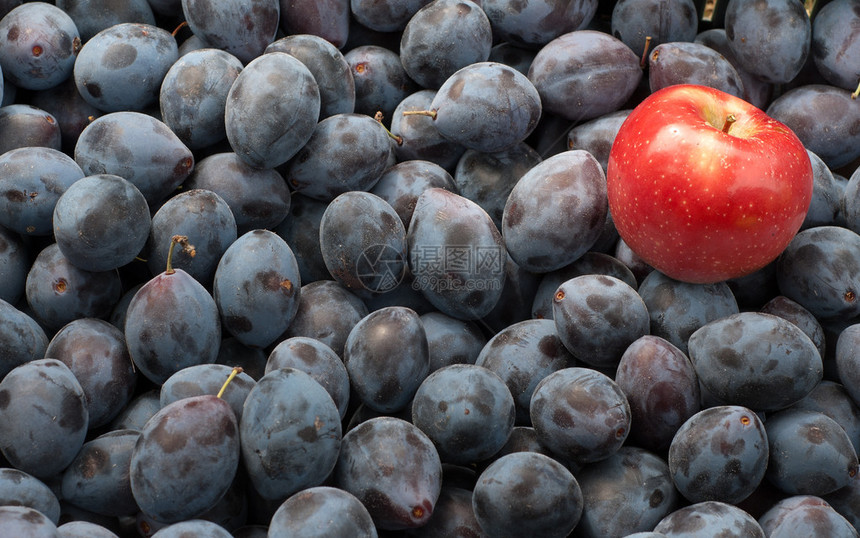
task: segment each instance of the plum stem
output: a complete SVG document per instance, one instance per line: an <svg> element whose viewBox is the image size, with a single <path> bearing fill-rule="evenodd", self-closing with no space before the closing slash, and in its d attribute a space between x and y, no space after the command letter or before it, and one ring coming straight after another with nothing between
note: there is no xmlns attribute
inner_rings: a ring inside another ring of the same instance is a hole
<svg viewBox="0 0 860 538"><path fill-rule="evenodd" d="M403 142L403 138L401 136L393 134L382 122L384 117L382 111L377 111L374 116L374 118L383 128L391 139L393 139L398 146L402 146Z"/></svg>
<svg viewBox="0 0 860 538"><path fill-rule="evenodd" d="M851 98L853 99L857 99L858 96L860 96L860 83L858 83L858 86L856 90L851 94Z"/></svg>
<svg viewBox="0 0 860 538"><path fill-rule="evenodd" d="M182 21L171 33L172 37L176 37L180 30L184 27L188 26L188 25L187 21Z"/></svg>
<svg viewBox="0 0 860 538"><path fill-rule="evenodd" d="M232 370L227 379L222 386L217 394L217 398L221 399L227 387L230 383L238 374L243 372L242 368L238 366L232 368Z"/></svg>
<svg viewBox="0 0 860 538"><path fill-rule="evenodd" d="M652 38L651 36L646 36L644 49L640 61L640 68L644 70L647 64L647 58Z"/></svg>
<svg viewBox="0 0 860 538"><path fill-rule="evenodd" d="M174 274L175 272L172 266L172 262L175 244L179 244L183 246L182 250L192 257L196 256L196 251L194 246L188 243L188 237L183 235L176 235L172 236L167 258L166 269L165 274Z"/></svg>
<svg viewBox="0 0 860 538"><path fill-rule="evenodd" d="M428 116L435 120L437 116L437 110L410 110L408 111L403 111L401 115L408 116L415 115L419 115Z"/></svg>
<svg viewBox="0 0 860 538"><path fill-rule="evenodd" d="M737 122L737 117L733 114L730 113L726 118L725 122L721 130L725 133L729 133L729 131L733 123Z"/></svg>

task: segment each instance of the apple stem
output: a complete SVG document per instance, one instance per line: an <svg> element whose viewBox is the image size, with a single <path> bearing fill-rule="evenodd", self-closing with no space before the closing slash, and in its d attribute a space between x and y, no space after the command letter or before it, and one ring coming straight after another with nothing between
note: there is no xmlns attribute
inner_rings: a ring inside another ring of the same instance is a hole
<svg viewBox="0 0 860 538"><path fill-rule="evenodd" d="M856 90L851 94L851 98L853 99L857 99L860 94L860 83L858 83L858 86Z"/></svg>
<svg viewBox="0 0 860 538"><path fill-rule="evenodd" d="M733 123L734 123L738 120L737 119L735 115L730 113L726 118L722 131L725 133L728 133Z"/></svg>
<svg viewBox="0 0 860 538"><path fill-rule="evenodd" d="M165 274L173 274L175 271L172 266L172 261L175 244L179 244L183 246L182 250L192 257L196 256L196 251L194 246L188 243L188 237L183 235L176 235L172 236L167 258L166 269Z"/></svg>
<svg viewBox="0 0 860 538"><path fill-rule="evenodd" d="M640 64L640 68L644 70L647 64L647 57L652 39L652 36L646 36L644 49L641 57Z"/></svg>
<svg viewBox="0 0 860 538"><path fill-rule="evenodd" d="M242 368L236 365L232 370L227 379L222 386L217 394L217 398L221 399L226 389L229 384L238 374L243 372Z"/></svg>
<svg viewBox="0 0 860 538"><path fill-rule="evenodd" d="M408 116L415 115L419 115L428 116L434 120L436 119L437 115L437 110L410 110L408 111L403 111L401 115Z"/></svg>
<svg viewBox="0 0 860 538"><path fill-rule="evenodd" d="M393 139L398 146L402 146L403 142L403 138L401 136L393 134L389 129L385 127L382 121L384 117L382 111L377 111L374 116L374 118L383 128L391 139Z"/></svg>

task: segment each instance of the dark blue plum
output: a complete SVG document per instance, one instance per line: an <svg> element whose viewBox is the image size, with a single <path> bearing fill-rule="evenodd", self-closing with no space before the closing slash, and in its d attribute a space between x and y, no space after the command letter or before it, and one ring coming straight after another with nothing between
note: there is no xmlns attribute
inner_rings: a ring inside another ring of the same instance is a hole
<svg viewBox="0 0 860 538"><path fill-rule="evenodd" d="M20 236L16 233L0 226L0 299L10 304L17 304L25 294L26 278L31 266L31 258L29 250Z"/></svg>
<svg viewBox="0 0 860 538"><path fill-rule="evenodd" d="M729 286L724 282L712 284L695 284L678 281L656 271L652 271L643 280L638 289L639 294L645 303L650 317L650 334L662 337L686 353L688 349L687 341L692 333L707 323L739 312L738 304Z"/></svg>
<svg viewBox="0 0 860 538"><path fill-rule="evenodd" d="M705 389L723 403L748 407L756 411L773 411L784 408L803 398L816 386L823 376L822 360L815 345L801 329L787 320L773 315L755 312L742 312L710 322L693 333L688 342L689 354L699 380Z"/></svg>
<svg viewBox="0 0 860 538"><path fill-rule="evenodd" d="M563 35L551 41L541 49L530 67L528 76L538 91L544 109L571 121L581 122L596 118L620 109L633 94L643 76L639 57L619 39L609 34L593 30L577 30Z"/></svg>
<svg viewBox="0 0 860 538"><path fill-rule="evenodd" d="M473 201L485 210L493 220L494 223L501 231L505 205L514 187L524 175L541 162L540 154L525 143L520 143L499 152L487 153L468 149L458 161L453 177L457 193Z"/></svg>
<svg viewBox="0 0 860 538"><path fill-rule="evenodd" d="M217 357L222 333L218 306L210 293L198 282L185 271L168 267L166 271L147 281L133 297L127 311L124 327L127 345L132 359L143 376L160 385L173 374L183 368L197 364L214 363Z"/></svg>
<svg viewBox="0 0 860 538"><path fill-rule="evenodd" d="M351 16L349 0L304 0L296 1L280 0L280 21L281 27L288 36L301 34L320 36L341 50L345 46L349 35Z"/></svg>
<svg viewBox="0 0 860 538"><path fill-rule="evenodd" d="M130 487L134 498L143 513L163 523L173 523L197 517L216 504L227 492L236 474L240 459L239 427L235 416L227 402L213 395L203 395L178 400L160 409L145 425L132 451L129 466Z"/></svg>
<svg viewBox="0 0 860 538"><path fill-rule="evenodd" d="M69 465L83 445L87 433L88 417L84 392L71 370L62 362L51 358L34 360L12 369L0 382L0 452L13 467L41 479L54 476Z"/></svg>
<svg viewBox="0 0 860 538"><path fill-rule="evenodd" d="M693 84L711 87L741 98L746 95L742 77L727 59L717 51L705 45L692 42L667 42L654 47L649 55L649 85L651 92L676 84Z"/></svg>
<svg viewBox="0 0 860 538"><path fill-rule="evenodd" d="M384 127L370 116L358 114L337 114L324 119L317 124L309 140L283 168L282 173L286 181L297 192L322 201L330 201L340 194L350 191L367 191L373 187L387 167L391 148L391 141Z"/></svg>
<svg viewBox="0 0 860 538"><path fill-rule="evenodd" d="M217 395L235 367L221 364L201 364L184 368L173 374L160 387L160 403L162 408L176 401L189 397L207 395ZM249 393L256 383L248 374L241 372L234 376L220 397L226 401L235 415L237 421L241 421L244 403Z"/></svg>
<svg viewBox="0 0 860 538"><path fill-rule="evenodd" d="M552 320L526 320L514 324L496 333L484 346L475 360L475 364L489 369L501 377L506 383L515 400L516 410L516 423L522 425L531 425L530 404L534 390L541 380L551 373L564 368L574 366L576 360L564 346L559 337Z"/></svg>
<svg viewBox="0 0 860 538"><path fill-rule="evenodd" d="M213 295L221 316L222 327L244 344L263 348L273 343L288 327L295 316L301 295L301 281L295 256L289 246L280 236L268 230L253 230L240 237L227 248L218 264L213 280Z"/></svg>
<svg viewBox="0 0 860 538"><path fill-rule="evenodd" d="M473 63L487 61L493 44L493 37L490 21L481 6L469 0L436 0L425 5L410 18L403 31L400 44L400 57L403 67L410 78L424 88L437 89L456 71Z"/></svg>
<svg viewBox="0 0 860 538"><path fill-rule="evenodd" d="M585 150L572 150L553 156L532 168L518 180L506 202L501 225L501 230L506 247L512 258L526 270L543 273L558 269L575 261L594 245L602 230L608 209L604 172L595 158Z"/></svg>
<svg viewBox="0 0 860 538"><path fill-rule="evenodd" d="M428 312L420 316L421 322L424 327L428 343L430 372L433 372L445 366L456 364L474 364L487 341L479 326L473 322L460 320L438 312Z"/></svg>
<svg viewBox="0 0 860 538"><path fill-rule="evenodd" d="M460 158L466 150L464 146L446 138L440 133L433 122L429 122L421 115L412 115L403 113L429 110L437 91L424 89L411 94L402 99L395 109L391 117L391 130L401 141L394 146L394 151L398 161L425 160L438 165L452 174Z"/></svg>
<svg viewBox="0 0 860 538"><path fill-rule="evenodd" d="M860 322L848 326L841 332L837 338L835 349L835 359L839 380L849 393L854 402L860 405Z"/></svg>
<svg viewBox="0 0 860 538"><path fill-rule="evenodd" d="M408 405L429 372L429 354L426 336L418 314L409 308L393 306L374 311L363 318L352 328L346 341L343 356L352 387L360 401L372 409L384 413L391 413L402 409Z"/></svg>
<svg viewBox="0 0 860 538"><path fill-rule="evenodd" d="M295 33L279 39L267 46L265 52L285 52L297 58L308 67L318 85L321 103L319 119L342 113L353 113L355 108L355 83L350 67L341 51L330 42L318 35L310 35L306 33ZM322 2L303 2L303 4L322 4Z"/></svg>
<svg viewBox="0 0 860 538"><path fill-rule="evenodd" d="M138 430L118 429L103 434L86 442L69 466L62 473L60 485L63 500L79 508L103 515L114 517L135 515L139 509L132 493L129 474L131 455L141 434Z"/></svg>
<svg viewBox="0 0 860 538"><path fill-rule="evenodd" d="M444 468L445 475L439 497L434 508L434 513L426 524L420 527L407 531L406 535L412 538L429 538L447 536L467 536L477 538L483 538L487 536L481 528L475 516L472 504L472 491L470 490L448 484L447 467Z"/></svg>
<svg viewBox="0 0 860 538"><path fill-rule="evenodd" d="M424 432L434 442L442 462L465 464L474 463L491 457L502 448L507 441L514 426L515 414L514 400L504 380L489 369L472 364L456 364L439 369L428 376L419 386L412 403L412 423Z"/></svg>
<svg viewBox="0 0 860 538"><path fill-rule="evenodd" d="M765 533L755 519L747 512L733 505L717 501L705 501L680 508L671 513L661 520L653 530L659 536L663 536L675 538L697 536L705 537L738 538L765 538Z"/></svg>
<svg viewBox="0 0 860 538"><path fill-rule="evenodd" d="M536 55L537 51L523 48L513 45L507 42L501 42L492 47L487 61L499 62L514 68L527 76L529 68ZM490 13L487 10L488 2L482 2L482 6L486 13Z"/></svg>
<svg viewBox="0 0 860 538"><path fill-rule="evenodd" d="M539 93L532 81L514 68L495 62L476 62L460 69L447 78L436 93L426 114L443 137L471 149L483 152L495 152L504 150L524 141L537 126L543 107Z"/></svg>
<svg viewBox="0 0 860 538"><path fill-rule="evenodd" d="M337 407L326 389L305 372L291 368L278 368L264 375L251 390L246 400L240 426L242 462L255 489L263 498L271 500L284 499L304 489L322 485L334 468L342 443L341 421Z"/></svg>
<svg viewBox="0 0 860 538"><path fill-rule="evenodd" d="M199 161L183 186L185 190L202 189L212 191L222 198L228 205L236 222L237 234L241 235L255 229L271 229L284 222L291 207L291 196L288 187L280 173L273 169L265 169L255 168L245 162L240 156L233 152L225 152L209 155Z"/></svg>
<svg viewBox="0 0 860 538"><path fill-rule="evenodd" d="M409 20L424 6L431 0L349 0L349 5L353 18L361 25L378 32L396 32L404 30Z"/></svg>
<svg viewBox="0 0 860 538"><path fill-rule="evenodd" d="M46 483L31 475L19 470L5 467L0 469L0 506L13 505L28 507L39 511L54 523L58 523L60 516L60 503L56 495Z"/></svg>
<svg viewBox="0 0 860 538"><path fill-rule="evenodd" d="M35 509L22 506L0 506L0 534L7 536L17 536L31 538L56 538L59 536L56 525L42 513Z"/></svg>
<svg viewBox="0 0 860 538"><path fill-rule="evenodd" d="M583 496L576 478L562 464L547 456L532 452L518 452L503 456L494 462L481 473L473 491L472 503L476 519L486 535L500 538L519 536L566 537L577 525L583 512Z"/></svg>
<svg viewBox="0 0 860 538"><path fill-rule="evenodd" d="M47 112L31 105L25 104L10 104L0 108L0 154L19 148L36 146L54 149L59 151L62 147L61 133L57 119Z"/></svg>
<svg viewBox="0 0 860 538"><path fill-rule="evenodd" d="M860 15L855 2L848 0L838 0L825 4L814 17L812 27L811 56L819 74L833 85L852 91L857 88L859 71L857 64L850 59L860 54L860 40L854 30L860 22Z"/></svg>
<svg viewBox="0 0 860 538"><path fill-rule="evenodd" d="M43 323L49 330L53 331L81 317L106 318L120 298L122 282L116 270L92 272L78 268L63 254L56 243L49 245L38 254L30 267L25 285L25 291L27 302L37 320Z"/></svg>
<svg viewBox="0 0 860 538"><path fill-rule="evenodd" d="M178 59L178 48L175 38L166 30L155 25L127 22L114 25L100 31L87 41L81 49L75 61L73 75L78 90L85 101L94 107L105 112L128 110L140 111L157 102L161 83L170 66Z"/></svg>
<svg viewBox="0 0 860 538"><path fill-rule="evenodd" d="M694 43L700 43L714 49L726 58L736 70L743 82L744 92L743 98L764 111L772 97L774 85L751 74L743 68L733 52L731 51L725 29L715 27L701 32L694 38Z"/></svg>
<svg viewBox="0 0 860 538"><path fill-rule="evenodd" d="M488 314L481 318L479 322L488 332L495 333L515 323L530 319L530 309L534 299L541 280L541 275L528 270L517 264L507 253L505 259L505 278L500 299Z"/></svg>
<svg viewBox="0 0 860 538"><path fill-rule="evenodd" d="M246 65L229 90L225 107L225 122L227 138L235 153L248 165L258 168L273 168L286 162L302 148L314 132L320 112L320 92L313 75L303 63L291 55L281 52L273 52L259 56Z"/></svg>
<svg viewBox="0 0 860 538"><path fill-rule="evenodd" d="M419 527L426 524L431 517L441 490L442 476L442 465L437 451L432 442L420 429L401 419L392 417L379 417L366 420L345 434L332 478L332 485L344 490L358 498L367 509L378 530L398 530Z"/></svg>
<svg viewBox="0 0 860 538"><path fill-rule="evenodd" d="M567 146L569 150L584 150L589 152L597 159L605 173L607 169L609 152L620 127L631 111L629 108L608 113L588 121L576 125L568 131Z"/></svg>
<svg viewBox="0 0 860 538"><path fill-rule="evenodd" d="M369 313L364 302L341 285L332 280L320 280L304 285L301 290L301 297L296 315L282 338L288 338L298 336L303 336L317 339L330 347L342 358L345 344L349 334L355 325Z"/></svg>
<svg viewBox="0 0 860 538"><path fill-rule="evenodd" d="M194 246L193 253L182 250L174 252L172 259L173 267L182 269L206 286L211 284L219 261L226 250L237 238L237 230L236 221L228 204L215 192L204 189L192 189L183 191L167 200L153 215L149 232L147 264L153 276L159 274L166 265L170 241L173 235L182 235L188 237L188 242Z"/></svg>
<svg viewBox="0 0 860 538"><path fill-rule="evenodd" d="M71 155L78 138L83 129L94 119L103 114L100 110L87 103L80 94L72 77L57 86L46 90L33 92L30 98L30 104L52 115L58 122L61 135L61 147L63 151Z"/></svg>
<svg viewBox="0 0 860 538"><path fill-rule="evenodd" d="M837 319L850 319L860 315L860 243L860 235L845 228L834 226L822 226L801 231L793 239L777 260L776 275L780 292L805 308L820 320Z"/></svg>
<svg viewBox="0 0 860 538"><path fill-rule="evenodd" d="M672 440L668 455L668 462L673 482L681 494L690 502L719 501L731 504L738 504L752 494L764 478L769 452L768 438L761 420L752 410L739 406L717 406L702 410L691 417L680 427Z"/></svg>
<svg viewBox="0 0 860 538"><path fill-rule="evenodd" d="M117 538L116 534L104 526L92 522L79 520L69 521L57 527L57 531L62 538Z"/></svg>
<svg viewBox="0 0 860 538"><path fill-rule="evenodd" d="M855 530L860 529L860 498L860 472L853 477L848 485L830 494L820 497L826 502L832 506L835 510L849 521L854 526Z"/></svg>
<svg viewBox="0 0 860 538"><path fill-rule="evenodd" d="M296 256L302 283L306 284L320 280L330 280L331 276L326 266L321 252L319 231L322 218L328 203L324 202L299 194L293 194L290 199L289 212L280 224L271 229L284 239L294 252Z"/></svg>
<svg viewBox="0 0 860 538"><path fill-rule="evenodd" d="M824 331L822 326L812 313L794 301L784 296L780 295L775 297L762 306L759 311L781 317L793 323L803 330L806 335L810 338L817 348L822 359L828 357L825 355L826 341Z"/></svg>
<svg viewBox="0 0 860 538"><path fill-rule="evenodd" d="M109 0L57 0L56 5L72 18L80 34L80 39L82 43L87 41L97 33L116 24L125 23L139 23L152 25L156 24L155 16L148 0L131 0L120 2Z"/></svg>
<svg viewBox="0 0 860 538"><path fill-rule="evenodd" d="M266 361L265 368L265 374L280 368L292 368L303 371L324 387L332 398L342 419L347 414L350 392L350 381L348 372L341 358L328 346L322 342L313 338L305 337L293 337L282 341L273 348Z"/></svg>
<svg viewBox="0 0 860 538"><path fill-rule="evenodd" d="M803 4L782 0L734 0L726 7L725 18L725 28L729 46L743 68L759 78L772 83L787 83L797 76L806 61L810 50L812 29L810 19Z"/></svg>
<svg viewBox="0 0 860 538"><path fill-rule="evenodd" d="M166 73L160 88L159 97L161 119L179 138L189 149L196 150L226 139L226 131L224 116L228 92L243 67L238 58L223 50L208 48L190 52L177 60Z"/></svg>
<svg viewBox="0 0 860 538"><path fill-rule="evenodd" d="M3 72L4 78L19 88L31 90L43 90L56 86L69 78L72 74L77 55L81 48L81 37L73 19L59 7L45 2L29 2L18 6L8 12L0 21L0 66Z"/></svg>
<svg viewBox="0 0 860 538"><path fill-rule="evenodd" d="M684 353L665 339L652 335L645 335L632 343L624 352L620 360L614 379L624 393L631 408L632 424L629 439L634 446L661 452L668 448L675 434L684 422L700 410L701 400L699 384L693 365Z"/></svg>
<svg viewBox="0 0 860 538"><path fill-rule="evenodd" d="M178 522L162 528L152 534L151 538L183 538L190 535L196 538L232 538L231 533L227 531L224 527L213 522L201 519L189 519L189 520Z"/></svg>
<svg viewBox="0 0 860 538"><path fill-rule="evenodd" d="M565 346L578 360L593 366L615 368L629 345L642 336L649 334L649 312L643 300L635 290L622 280L607 275L583 275L564 282L557 290L553 302L553 316L559 336Z"/></svg>
<svg viewBox="0 0 860 538"><path fill-rule="evenodd" d="M355 99L354 112L373 117L380 111L384 120L390 119L398 104L407 96L421 89L409 76L405 70L399 54L392 50L376 44L368 44L351 48L343 55L350 67L355 86Z"/></svg>
<svg viewBox="0 0 860 538"><path fill-rule="evenodd" d="M530 413L532 424L538 434L539 440L561 460L581 464L599 461L612 455L621 447L630 432L631 420L631 409L624 393L611 378L595 370L577 367L568 367L549 374L540 381L535 389L530 402Z"/></svg>
<svg viewBox="0 0 860 538"><path fill-rule="evenodd" d="M848 165L860 156L860 101L851 97L851 91L826 84L807 84L787 90L771 102L765 111L768 115L789 127L799 138L807 149L815 153L832 169L837 169Z"/></svg>
<svg viewBox="0 0 860 538"><path fill-rule="evenodd" d="M110 426L112 430L122 430L127 429L140 431L148 420L161 408L160 401L159 389L149 389L135 396L129 403L112 422Z"/></svg>
<svg viewBox="0 0 860 538"><path fill-rule="evenodd" d="M153 208L163 199L172 193L188 176L193 170L195 161L192 152L166 124L155 118L139 112L123 111L106 114L96 119L82 131L74 150L75 160L86 175L105 174L117 175L135 185Z"/></svg>
<svg viewBox="0 0 860 538"><path fill-rule="evenodd" d="M377 532L370 514L363 504L353 495L341 489L327 486L310 487L294 494L288 498L280 505L269 523L269 535L300 536L308 538L327 538L335 536L348 536L356 538L376 538Z"/></svg>
<svg viewBox="0 0 860 538"><path fill-rule="evenodd" d="M500 233L487 213L474 202L464 197L439 188L429 188L419 196L408 229L409 267L415 278L413 285L441 312L459 319L470 320L480 319L490 313L501 297L505 278L506 255Z"/></svg>
<svg viewBox="0 0 860 538"><path fill-rule="evenodd" d="M843 204L842 200L846 185L841 185L823 160L814 153L807 150L813 168L813 188L812 199L801 229L830 225L843 225L839 220Z"/></svg>
<svg viewBox="0 0 860 538"><path fill-rule="evenodd" d="M145 245L151 223L149 207L143 194L133 183L119 176L108 174L88 175L76 181L58 198L53 214L54 236L59 249L72 265L87 271L106 271L118 268L132 261L141 251Z"/></svg>
<svg viewBox="0 0 860 538"><path fill-rule="evenodd" d="M357 292L386 293L398 286L403 279L407 264L407 246L405 225L392 206L379 196L364 191L351 191L339 195L328 204L320 222L320 248L326 267L333 278L349 290Z"/></svg>
<svg viewBox="0 0 860 538"><path fill-rule="evenodd" d="M631 270L615 257L602 252L588 251L571 264L556 270L544 274L537 289L532 307L532 318L553 320L553 303L556 291L561 284L575 277L592 274L600 274L613 277L623 281L632 287L636 287L636 279Z"/></svg>
<svg viewBox="0 0 860 538"><path fill-rule="evenodd" d="M820 382L808 395L793 405L791 409L801 409L819 412L828 416L837 422L847 433L856 451L860 447L860 408L851 397L847 389L842 384L825 379Z"/></svg>
<svg viewBox="0 0 860 538"><path fill-rule="evenodd" d="M566 33L587 27L596 13L598 5L596 0L561 1L557 0L535 0L524 2L517 2L510 0L482 0L480 4L492 24L494 35L502 42L529 49L538 49L550 41Z"/></svg>
<svg viewBox="0 0 860 538"><path fill-rule="evenodd" d="M221 340L216 364L220 364L233 367L237 366L242 368L243 372L255 381L264 375L265 368L267 359L266 350L254 347L250 347L243 344L234 337L227 337Z"/></svg>
<svg viewBox="0 0 860 538"><path fill-rule="evenodd" d="M9 151L0 155L0 217L0 225L20 234L42 236L51 234L53 230L52 220L54 208L59 197L67 190L70 185L85 175L79 166L70 156L55 149L32 146Z"/></svg>
<svg viewBox="0 0 860 538"><path fill-rule="evenodd" d="M137 382L137 375L127 349L122 331L104 320L83 317L74 320L61 328L52 338L44 356L59 360L69 367L82 387L86 398L90 429L108 424L131 401Z"/></svg>
<svg viewBox="0 0 860 538"><path fill-rule="evenodd" d="M777 538L781 536L826 536L834 538L853 538L858 536L858 532L846 518L839 514L836 510L820 497L809 495L797 495L782 500L778 502L757 519L767 536Z"/></svg>
<svg viewBox="0 0 860 538"><path fill-rule="evenodd" d="M765 427L770 448L770 455L765 476L775 486L785 493L791 495L826 495L846 486L858 472L858 457L849 437L843 428L835 421L823 413L799 409L787 409L766 417Z"/></svg>
<svg viewBox="0 0 860 538"><path fill-rule="evenodd" d="M420 159L410 159L396 164L385 170L370 192L382 198L392 206L402 221L404 228L408 226L418 198L424 190L435 187L457 192L453 179L447 171L436 163Z"/></svg>
<svg viewBox="0 0 860 538"><path fill-rule="evenodd" d="M673 42L692 42L696 35L698 27L698 14L693 0L619 0L613 7L611 18L611 34L622 41L639 57L646 53L646 38L650 37L650 51L662 44Z"/></svg>
<svg viewBox="0 0 860 538"><path fill-rule="evenodd" d="M669 468L662 457L637 447L624 446L607 459L583 466L575 475L582 491L583 505L582 515L577 528L577 535L583 538L603 538L611 536L627 536L634 533L652 529L664 517L677 507L678 494L673 484Z"/></svg>
<svg viewBox="0 0 860 538"><path fill-rule="evenodd" d="M246 65L262 54L265 49L275 38L280 22L280 4L278 0L223 0L219 1L205 0L181 0L182 12L193 34L200 36L207 45L227 52L233 55Z"/></svg>

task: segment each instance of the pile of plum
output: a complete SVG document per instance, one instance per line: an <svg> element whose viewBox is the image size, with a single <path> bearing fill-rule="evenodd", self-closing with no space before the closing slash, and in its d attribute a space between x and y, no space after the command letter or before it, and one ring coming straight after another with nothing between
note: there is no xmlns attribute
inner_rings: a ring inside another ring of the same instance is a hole
<svg viewBox="0 0 860 538"><path fill-rule="evenodd" d="M0 531L2 537L528 537L857 537L860 526L860 178L860 0L473 0L58 0L54 3L3 0L0 4ZM617 234L606 197L607 154L626 115L654 90L680 83L706 85L742 97L791 128L806 147L815 172L812 202L802 227L780 257L752 274L711 285L676 281L649 267Z"/></svg>

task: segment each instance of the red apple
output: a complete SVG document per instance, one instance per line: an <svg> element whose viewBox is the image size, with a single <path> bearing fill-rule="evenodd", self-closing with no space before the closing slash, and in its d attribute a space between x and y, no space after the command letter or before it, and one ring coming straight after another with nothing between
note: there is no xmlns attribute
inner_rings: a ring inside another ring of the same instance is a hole
<svg viewBox="0 0 860 538"><path fill-rule="evenodd" d="M692 283L712 283L749 274L771 262L784 250L804 221L812 196L813 174L808 153L793 131L746 101L713 88L686 84L667 87L650 95L630 113L617 134L609 155L607 174L609 207L621 239L642 259L671 278Z"/></svg>

